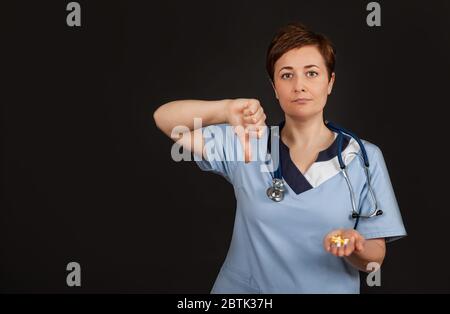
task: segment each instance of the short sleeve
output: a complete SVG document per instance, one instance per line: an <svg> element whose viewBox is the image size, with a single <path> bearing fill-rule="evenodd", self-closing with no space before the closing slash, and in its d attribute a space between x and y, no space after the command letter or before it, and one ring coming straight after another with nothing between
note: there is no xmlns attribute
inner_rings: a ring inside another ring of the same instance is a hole
<svg viewBox="0 0 450 314"><path fill-rule="evenodd" d="M378 208L384 211L382 215L371 218L360 218L358 224L357 230L367 239L376 238L385 238L386 242L391 242L407 235L403 222L400 211L394 192L383 156L381 151L377 146L370 144L375 149L369 160L370 165L369 169L372 188L378 204ZM372 202L366 184L360 195L360 206L362 214L367 214L373 209Z"/></svg>
<svg viewBox="0 0 450 314"><path fill-rule="evenodd" d="M194 160L202 171L210 171L214 173L219 174L233 184L234 178L234 172L236 165L236 148L237 136L229 124L218 124L201 128L204 140L206 160L194 154Z"/></svg>

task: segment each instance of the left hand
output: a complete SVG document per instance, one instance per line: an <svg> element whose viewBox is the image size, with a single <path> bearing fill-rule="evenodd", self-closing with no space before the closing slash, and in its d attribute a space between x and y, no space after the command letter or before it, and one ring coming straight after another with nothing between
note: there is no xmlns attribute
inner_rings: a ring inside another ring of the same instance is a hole
<svg viewBox="0 0 450 314"><path fill-rule="evenodd" d="M361 252L364 250L365 238L357 231L353 229L338 229L332 231L325 236L323 241L324 249L328 252L336 256L341 257L350 255L354 252ZM344 239L348 239L348 243L339 247L336 246L331 240L333 236L340 236Z"/></svg>

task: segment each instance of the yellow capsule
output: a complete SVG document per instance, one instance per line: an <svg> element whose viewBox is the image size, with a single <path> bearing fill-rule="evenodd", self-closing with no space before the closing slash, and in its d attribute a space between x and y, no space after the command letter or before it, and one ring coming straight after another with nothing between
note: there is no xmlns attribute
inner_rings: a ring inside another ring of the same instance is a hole
<svg viewBox="0 0 450 314"><path fill-rule="evenodd" d="M331 242L337 246L337 247L341 247L341 245L347 245L349 241L350 240L346 238L344 239L339 235L337 236L332 236L331 238Z"/></svg>

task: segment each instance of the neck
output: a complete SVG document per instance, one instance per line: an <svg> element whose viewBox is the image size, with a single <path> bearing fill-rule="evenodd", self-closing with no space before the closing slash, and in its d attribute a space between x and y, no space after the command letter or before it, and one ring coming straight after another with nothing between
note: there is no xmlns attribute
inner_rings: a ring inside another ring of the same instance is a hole
<svg viewBox="0 0 450 314"><path fill-rule="evenodd" d="M324 123L322 114L317 114L316 116L303 120L294 119L286 115L285 118L285 124L281 132L281 136L284 143L289 147L311 147L327 145L334 137L334 133L328 129Z"/></svg>

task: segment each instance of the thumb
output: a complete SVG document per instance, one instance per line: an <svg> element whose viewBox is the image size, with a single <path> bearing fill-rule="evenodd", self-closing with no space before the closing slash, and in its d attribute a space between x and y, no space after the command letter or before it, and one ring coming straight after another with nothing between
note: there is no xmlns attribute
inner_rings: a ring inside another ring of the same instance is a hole
<svg viewBox="0 0 450 314"><path fill-rule="evenodd" d="M245 163L248 163L251 159L250 137L249 133L245 131L245 129L241 126L236 126L235 128L235 132L237 135L242 147L244 155L244 159Z"/></svg>
<svg viewBox="0 0 450 314"><path fill-rule="evenodd" d="M364 250L364 244L365 240L360 237L358 237L356 238L355 249L359 252L360 252Z"/></svg>
<svg viewBox="0 0 450 314"><path fill-rule="evenodd" d="M250 139L250 135L249 133L245 133L244 140L244 155L245 163L246 163L250 162L251 158L251 150Z"/></svg>

